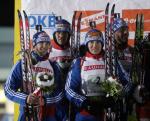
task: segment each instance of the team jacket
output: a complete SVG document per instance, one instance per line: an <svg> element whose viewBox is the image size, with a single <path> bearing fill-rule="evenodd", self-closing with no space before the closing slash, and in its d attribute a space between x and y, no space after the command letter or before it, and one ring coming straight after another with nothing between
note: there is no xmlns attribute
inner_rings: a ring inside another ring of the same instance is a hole
<svg viewBox="0 0 150 121"><path fill-rule="evenodd" d="M20 110L23 111L23 107L26 106L26 101L28 94L21 92L20 90L22 86L22 72L21 61L18 61L13 67L9 76L5 84L4 89L6 97L7 97L11 100L19 104L20 104ZM58 68L56 63L53 63L48 60L44 61L39 61L38 64L34 65L32 71L33 69L33 75L36 75L37 72L46 71L47 73L47 71L54 75L54 83L56 84L56 88L54 92L49 95L42 95L44 96L46 105L48 105L56 103L60 101L63 97L63 93L61 89L61 85L60 72Z"/></svg>
<svg viewBox="0 0 150 121"><path fill-rule="evenodd" d="M101 96L102 94L100 89L97 89L97 85L95 84L101 83L99 82L105 78L105 66L104 61L102 57L98 58L94 58L88 57L85 56L84 61L83 58L77 58L74 62L68 75L68 76L65 88L66 92L66 95L68 99L76 105L76 106L81 107L85 99L86 101L87 96ZM125 76L121 67L123 65L119 65L118 63L118 67L117 67L119 74L121 73L122 75L119 75L121 79L121 76ZM121 81L123 85L125 85L127 89L131 86L127 86L131 84L128 84L128 80L124 80L122 81ZM123 79L126 77L122 77ZM85 89L84 87L85 85Z"/></svg>

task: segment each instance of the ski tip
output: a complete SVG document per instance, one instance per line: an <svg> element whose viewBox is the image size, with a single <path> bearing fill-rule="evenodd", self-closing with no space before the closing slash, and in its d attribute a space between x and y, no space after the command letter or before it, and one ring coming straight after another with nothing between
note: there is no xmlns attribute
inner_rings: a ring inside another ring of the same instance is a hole
<svg viewBox="0 0 150 121"><path fill-rule="evenodd" d="M21 14L21 13L19 9L17 10L18 14L22 15Z"/></svg>
<svg viewBox="0 0 150 121"><path fill-rule="evenodd" d="M80 12L78 19L79 20L77 21L81 21L82 16L82 12ZM78 25L79 22L77 23L77 27Z"/></svg>
<svg viewBox="0 0 150 121"><path fill-rule="evenodd" d="M18 14L18 17L21 18L22 18L21 15L21 13L19 9L17 10Z"/></svg>
<svg viewBox="0 0 150 121"><path fill-rule="evenodd" d="M72 21L74 21L76 16L77 11L74 11Z"/></svg>
<svg viewBox="0 0 150 121"><path fill-rule="evenodd" d="M109 6L109 1L106 6L107 9Z"/></svg>
<svg viewBox="0 0 150 121"><path fill-rule="evenodd" d="M26 19L27 15L24 9L23 12Z"/></svg>
<svg viewBox="0 0 150 121"><path fill-rule="evenodd" d="M17 12L19 13L20 11L18 8Z"/></svg>
<svg viewBox="0 0 150 121"><path fill-rule="evenodd" d="M108 14L109 7L109 3L107 3L105 11L106 14Z"/></svg>
<svg viewBox="0 0 150 121"><path fill-rule="evenodd" d="M115 6L115 4L113 4L113 9Z"/></svg>
<svg viewBox="0 0 150 121"><path fill-rule="evenodd" d="M23 13L26 14L25 10L23 10Z"/></svg>
<svg viewBox="0 0 150 121"><path fill-rule="evenodd" d="M73 17L75 17L77 12L78 11L74 11L73 13Z"/></svg>
<svg viewBox="0 0 150 121"><path fill-rule="evenodd" d="M111 10L111 14L114 14L115 9L115 5L114 3Z"/></svg>
<svg viewBox="0 0 150 121"><path fill-rule="evenodd" d="M82 13L81 11L79 16L82 17Z"/></svg>

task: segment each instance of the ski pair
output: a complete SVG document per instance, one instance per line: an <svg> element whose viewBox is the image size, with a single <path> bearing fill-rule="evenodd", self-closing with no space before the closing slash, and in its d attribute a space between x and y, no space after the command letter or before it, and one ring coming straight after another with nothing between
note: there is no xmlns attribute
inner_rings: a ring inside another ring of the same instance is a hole
<svg viewBox="0 0 150 121"><path fill-rule="evenodd" d="M79 53L80 49L79 51L80 45L80 35L81 23L82 13L81 11L78 15L76 10L75 12L74 10L74 13L72 19L72 28L71 43L71 54L73 58L79 57ZM76 25L76 21L77 19L77 23Z"/></svg>
<svg viewBox="0 0 150 121"><path fill-rule="evenodd" d="M117 51L115 47L116 42L115 44L114 30L113 25L114 21L116 18L120 18L120 14L118 13L113 12L115 11L115 4L113 4L109 15L109 8L110 4L108 3L107 3L105 11L105 64L106 68L105 73L105 79L109 79L107 78L110 77L117 78L117 69L116 64L118 56ZM121 104L121 100L119 99L116 104L117 104L117 109L116 111L112 110L113 108L113 106L108 106L106 109L105 115L106 117L106 121L120 121L121 119L120 111L122 110Z"/></svg>
<svg viewBox="0 0 150 121"><path fill-rule="evenodd" d="M16 11L18 12L19 22L20 34L20 38L21 52L20 50L21 56L21 65L22 69L23 83L22 92L26 93L27 94L33 93L33 92L35 89L35 82L33 80L32 63L30 52L31 54L31 44L30 35L29 24L28 17L25 11L23 11L23 17L22 15L20 11L21 10ZM24 109L26 117L26 120L29 121L27 120L36 121L40 121L39 118L38 113L39 111L38 107L36 107L32 105L26 105Z"/></svg>
<svg viewBox="0 0 150 121"><path fill-rule="evenodd" d="M113 23L115 18L115 14L114 12L115 8L115 4L114 3L111 9L111 13L109 17L109 3L108 3L105 10L105 47L106 57L105 61L106 67L106 73L105 77L106 79L110 76L116 77L116 71L115 67L116 63L116 56L115 45L114 32L113 27Z"/></svg>
<svg viewBox="0 0 150 121"><path fill-rule="evenodd" d="M144 15L142 14L137 14L136 19L136 26L135 35L134 48L132 56L132 66L131 75L131 79L135 84L139 84L141 80L142 81L143 80L142 77L143 73L142 75L143 72L139 70L143 69L141 68L142 66L142 59L143 57L141 48L142 46L143 37L144 29Z"/></svg>
<svg viewBox="0 0 150 121"><path fill-rule="evenodd" d="M25 28L24 30L24 25L23 18L20 11L18 10L19 23L20 33L20 39L21 51L20 51L22 56L21 58L22 62L21 67L22 65L23 82L23 91L26 93L32 92L32 88L30 84L27 84L32 82L32 73L31 66L32 66L30 54L31 49L30 42L30 37L29 24L26 12L24 10L23 13L25 21ZM25 29L25 33L24 31Z"/></svg>
<svg viewBox="0 0 150 121"><path fill-rule="evenodd" d="M136 27L135 34L134 47L132 57L132 64L131 77L131 81L136 85L138 85L138 89L139 97L136 96L135 98L138 103L144 103L145 99L147 98L149 94L147 88L149 86L145 85L149 83L145 82L147 75L146 75L148 70L147 69L149 57L148 58L148 53L150 53L150 49L147 48L149 48L148 44L149 42L147 37L147 41L146 39L145 41L146 37L144 38L143 39L144 33L144 15L142 14L137 14L136 19Z"/></svg>

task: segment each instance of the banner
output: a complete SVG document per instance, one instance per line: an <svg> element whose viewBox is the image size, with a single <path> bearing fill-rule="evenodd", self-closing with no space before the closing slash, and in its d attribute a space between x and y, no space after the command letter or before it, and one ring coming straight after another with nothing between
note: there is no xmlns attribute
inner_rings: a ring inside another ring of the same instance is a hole
<svg viewBox="0 0 150 121"><path fill-rule="evenodd" d="M62 18L66 19L71 23L74 10L75 11L82 12L81 29L81 44L84 40L85 32L87 32L89 28L88 24L90 20L92 20L96 21L97 27L99 29L104 32L104 13L106 5L109 1L110 5L110 10L111 8L114 3L115 5L115 13L120 13L121 15L126 21L129 25L130 34L129 35L129 44L133 44L134 35L134 31L133 26L135 29L135 22L136 14L139 13L143 13L145 18L145 22L144 26L145 34L146 34L150 31L150 27L148 27L148 24L150 24L150 16L148 16L150 13L150 4L149 0L98 0L56 0L58 1L50 0L42 0L44 1L36 0L31 0L25 1L27 0L22 0L22 5L21 9L26 11L29 16L30 25L31 33L31 37L32 39L32 35L36 32L35 29L35 25L40 24L42 25L44 30L51 36L53 32L53 28L55 24L55 16L62 16Z"/></svg>

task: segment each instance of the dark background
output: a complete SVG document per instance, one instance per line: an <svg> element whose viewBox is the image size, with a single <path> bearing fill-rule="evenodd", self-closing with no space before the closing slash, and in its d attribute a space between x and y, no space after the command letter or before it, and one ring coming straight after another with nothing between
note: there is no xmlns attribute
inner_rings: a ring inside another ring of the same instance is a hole
<svg viewBox="0 0 150 121"><path fill-rule="evenodd" d="M4 27L8 26L6 27L13 27L14 25L14 0L1 0L0 7L0 19L1 17L0 22L0 26Z"/></svg>
<svg viewBox="0 0 150 121"><path fill-rule="evenodd" d="M3 83L7 77L6 77L10 72L10 70L13 65L13 58L14 42L14 0L1 0L0 7L0 71L1 75L0 78L0 84L1 82ZM0 85L1 87L1 83Z"/></svg>

